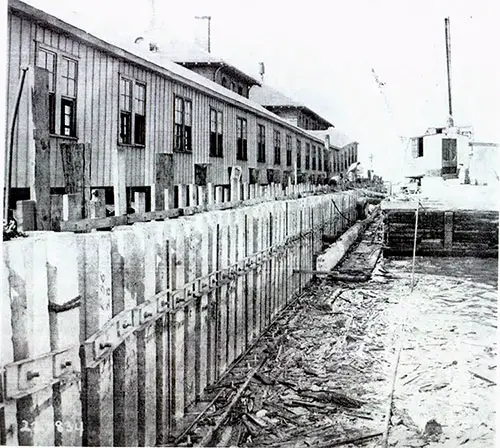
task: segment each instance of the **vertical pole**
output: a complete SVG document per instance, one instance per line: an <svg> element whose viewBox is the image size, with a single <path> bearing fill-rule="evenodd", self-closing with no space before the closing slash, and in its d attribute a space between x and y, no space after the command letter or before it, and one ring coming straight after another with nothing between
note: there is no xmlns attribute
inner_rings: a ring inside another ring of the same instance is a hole
<svg viewBox="0 0 500 448"><path fill-rule="evenodd" d="M453 126L452 100L451 91L451 42L450 29L449 16L445 20L445 29L446 49L447 69L448 91L448 100L449 118L448 125Z"/></svg>
<svg viewBox="0 0 500 448"><path fill-rule="evenodd" d="M9 160L8 179L7 184L5 189L4 204L4 218L7 223L9 216L8 209L9 211L9 201L10 191L12 184L12 174L13 156L14 134L15 127L18 115L19 108L21 96L28 67L21 68L22 73L17 93L11 124L9 136Z"/></svg>

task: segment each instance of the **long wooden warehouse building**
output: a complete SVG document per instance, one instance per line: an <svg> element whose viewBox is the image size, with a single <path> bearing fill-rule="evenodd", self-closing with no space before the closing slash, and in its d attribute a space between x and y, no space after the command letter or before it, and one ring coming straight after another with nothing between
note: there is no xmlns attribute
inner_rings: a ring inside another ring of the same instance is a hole
<svg viewBox="0 0 500 448"><path fill-rule="evenodd" d="M33 198L36 175L35 146L37 103L48 128L48 152L47 174L52 194L64 194L65 182L60 148L62 143L83 143L88 147L85 162L90 164L90 187L105 189L107 204L113 204L115 214L126 213L134 192L145 192L147 208L164 207L163 191L178 184L227 185L232 167L240 166L243 182L265 184L269 182L286 182L298 172L302 181L323 182L332 172L331 148L324 140L286 121L255 102L171 61L161 51L152 52L133 45L126 49L106 42L55 17L18 0L9 0L8 27L7 122L11 124L23 69L28 67L26 81L20 96L19 111L12 138L12 162L5 164L7 172L6 179L11 178L10 206L14 207L17 200ZM10 136L10 125L7 131L7 141Z"/></svg>

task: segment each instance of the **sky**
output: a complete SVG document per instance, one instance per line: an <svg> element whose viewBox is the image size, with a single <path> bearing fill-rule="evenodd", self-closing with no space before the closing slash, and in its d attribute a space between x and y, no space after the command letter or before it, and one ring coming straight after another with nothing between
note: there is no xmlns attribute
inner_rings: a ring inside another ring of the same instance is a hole
<svg viewBox="0 0 500 448"><path fill-rule="evenodd" d="M499 34L497 23L499 8L495 0L421 0L417 1L387 0L310 0L303 2L260 0L245 3L226 0L186 0L179 2L164 0L27 0L30 4L62 18L104 39L133 39L148 32L160 41L183 40L206 45L207 21L194 19L196 15L211 15L211 46L213 54L227 60L253 76L258 77L258 63L264 61L266 69L264 81L270 86L303 103L333 123L337 129L360 143L359 154L361 161L369 164L370 153L376 171L385 176L401 168L397 161L402 149L398 136L412 136L424 133L427 127L444 126L448 115L444 23L444 18L450 16L452 56L452 94L455 124L473 126L476 140L499 142L499 54L496 50ZM372 74L372 67L384 85L382 93Z"/></svg>

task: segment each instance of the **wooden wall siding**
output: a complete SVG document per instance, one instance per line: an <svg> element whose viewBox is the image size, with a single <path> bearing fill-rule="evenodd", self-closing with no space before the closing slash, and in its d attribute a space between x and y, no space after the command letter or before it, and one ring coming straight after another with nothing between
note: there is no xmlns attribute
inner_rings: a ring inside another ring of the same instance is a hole
<svg viewBox="0 0 500 448"><path fill-rule="evenodd" d="M31 57L31 52L32 28L30 22L19 17L15 16L9 16L9 27L10 31L9 35L8 54L9 61L8 66L7 105L6 138L7 140L10 130L10 125L21 72L21 67L28 65ZM28 130L30 127L30 118L28 113L30 105L29 92L30 83L29 78L30 73L28 73L25 83L19 109L18 120L14 135L14 148L22 148L22 151L14 151L12 167L13 165L12 187L24 187L29 185L31 173L29 151L34 148L33 142L28 141ZM8 170L8 163L5 163L5 169Z"/></svg>
<svg viewBox="0 0 500 448"><path fill-rule="evenodd" d="M155 161L157 153L173 153L173 100L175 93L193 101L193 154L189 156L176 153L174 158L176 167L174 183L193 183L194 163L210 163L208 181L217 184L229 183L228 168L237 165L242 166L242 182L248 182L248 167L258 167L262 172L261 179L265 179L266 168L286 170L286 134L292 135L293 155L295 160L295 141L298 135L305 155L305 142L318 144L315 139L306 137L299 130L293 131L269 117L262 117L175 80L86 44L63 33L54 31L31 19L22 18L14 13L8 16L9 24L8 102L7 125L10 120L20 74L20 66L34 64L35 42L39 42L55 50L74 56L78 61L77 88L77 136L79 142L92 144L91 184L95 186L114 186L124 190L125 186L154 185L156 173ZM146 83L146 148L118 145L119 103L119 78L121 74ZM22 98L18 125L16 130L13 166L13 187L28 187L33 184L34 148L31 132L29 86L27 82ZM220 159L209 157L209 147L210 105L224 112L224 157ZM51 140L51 186L56 187L64 186L59 144L68 140L58 137ZM248 162L236 161L236 116L244 116L247 120ZM257 164L257 142L256 127L258 121L266 126L266 164ZM282 167L274 166L273 129L279 130L282 138L281 153ZM59 129L59 120L56 116L56 125Z"/></svg>

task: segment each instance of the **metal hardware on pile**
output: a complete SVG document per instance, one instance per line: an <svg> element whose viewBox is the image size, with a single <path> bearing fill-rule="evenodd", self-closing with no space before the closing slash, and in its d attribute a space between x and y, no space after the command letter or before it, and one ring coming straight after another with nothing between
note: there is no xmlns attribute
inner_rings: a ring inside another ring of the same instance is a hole
<svg viewBox="0 0 500 448"><path fill-rule="evenodd" d="M35 357L26 359L8 364L4 365L5 391L5 399L18 399L50 386L60 381L64 378L68 379L77 376L80 370L79 346L73 346L60 350L51 352Z"/></svg>

